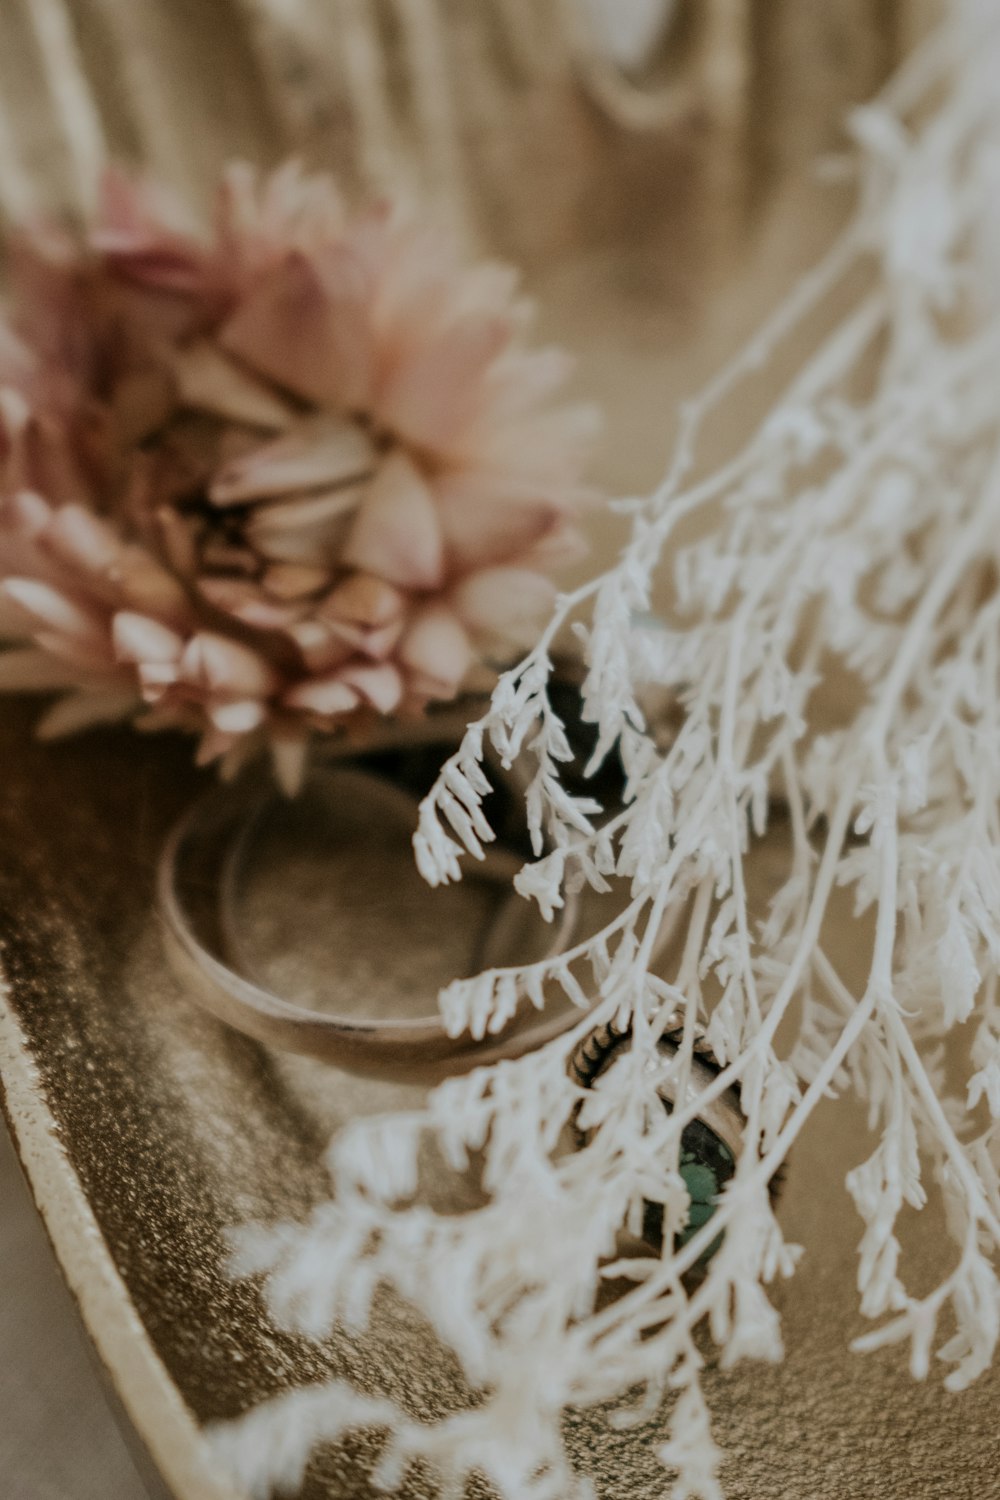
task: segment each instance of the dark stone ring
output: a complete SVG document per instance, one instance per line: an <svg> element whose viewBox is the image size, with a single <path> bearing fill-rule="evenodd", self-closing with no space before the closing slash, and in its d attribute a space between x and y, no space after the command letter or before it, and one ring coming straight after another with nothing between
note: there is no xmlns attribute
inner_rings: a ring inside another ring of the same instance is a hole
<svg viewBox="0 0 1000 1500"><path fill-rule="evenodd" d="M735 1085L705 1103L699 1115L685 1126L681 1138L679 1169L690 1196L688 1225L676 1236L675 1247L682 1246L714 1215L719 1195L734 1175L742 1147L746 1118L741 1107L739 1089ZM570 1061L570 1075L582 1088L590 1088L632 1044L631 1028L620 1029L609 1023L596 1028L580 1043ZM720 1065L703 1035L695 1034L687 1096L693 1103L720 1072ZM662 1247L663 1229L663 1205L646 1201L643 1217L642 1240L659 1254ZM664 1054L679 1051L684 1027L680 1024L664 1032L657 1046ZM674 1081L667 1078L657 1090L668 1113L676 1104ZM717 1239L700 1259L703 1265L720 1245ZM777 1175L770 1184L773 1199L780 1183Z"/></svg>

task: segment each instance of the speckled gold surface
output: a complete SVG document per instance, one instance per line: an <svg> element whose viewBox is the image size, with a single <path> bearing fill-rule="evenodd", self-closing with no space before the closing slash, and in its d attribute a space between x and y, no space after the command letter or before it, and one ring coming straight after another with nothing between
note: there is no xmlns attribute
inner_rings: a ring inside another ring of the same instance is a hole
<svg viewBox="0 0 1000 1500"><path fill-rule="evenodd" d="M356 1110L382 1107L394 1098L390 1087L346 1078L307 1061L268 1057L189 1007L161 963L152 897L152 865L165 828L196 787L182 746L109 734L57 749L39 749L27 739L27 714L4 713L1 900L12 1013L38 1065L36 1109L14 1123L25 1147L50 1111L69 1172L77 1175L131 1303L105 1305L99 1335L118 1319L127 1334L135 1314L171 1380L199 1422L234 1414L262 1395L334 1368L372 1391L390 1391L418 1413L430 1414L459 1397L453 1370L405 1308L386 1301L369 1338L338 1338L319 1351L271 1330L250 1287L230 1285L222 1268L221 1230L248 1217L300 1214L324 1186L318 1158L329 1128ZM835 1133L820 1113L794 1156L780 1211L788 1235L806 1245L807 1259L795 1281L778 1290L789 1353L785 1366L709 1373L708 1384L730 1459L727 1500L852 1500L856 1496L989 1500L996 1492L1000 1440L995 1421L1000 1378L991 1375L962 1397L946 1396L936 1379L915 1387L897 1356L851 1357L846 1344L861 1324L852 1306L857 1223L842 1185L844 1170L865 1150L863 1122L846 1128L839 1108ZM659 1427L617 1434L591 1413L567 1417L568 1440L605 1500L644 1500L663 1493L651 1443ZM374 1444L359 1438L316 1461L301 1500L342 1500L363 1495ZM912 1250L929 1278L945 1252L930 1212ZM840 953L863 947L842 917ZM416 1475L412 1496L433 1493Z"/></svg>
<svg viewBox="0 0 1000 1500"><path fill-rule="evenodd" d="M153 865L168 826L200 788L184 745L111 732L44 749L31 742L29 709L0 704L0 967L9 987L0 1038L13 1129L58 1252L120 1395L177 1500L219 1500L228 1492L198 1444L193 1423L233 1415L283 1386L336 1370L427 1415L461 1398L454 1370L406 1309L386 1299L370 1336L312 1348L269 1327L252 1287L231 1285L224 1274L222 1234L228 1223L301 1214L324 1188L320 1151L336 1122L400 1098L390 1087L346 1078L307 1060L272 1056L207 1019L187 1002L163 964L153 900ZM604 476L618 490L649 483L667 451L675 400L698 384L826 242L846 203L844 191L819 188L807 171L816 153L838 143L836 123L846 102L865 97L909 33L911 6L862 0L763 0L753 9L754 66L744 119L721 132L696 119L667 137L621 138L582 101L562 92L519 97L505 74L499 117L465 107L482 237L524 261L546 330L580 351L580 384L608 405ZM822 1109L796 1151L779 1211L788 1234L808 1251L796 1280L777 1291L789 1354L784 1366L707 1373L731 1500L991 1500L1000 1493L999 1374L959 1398L911 1381L898 1354L853 1357L856 1220L842 1183L846 1168L867 1152L863 1120L837 1109L835 1127ZM241 6L134 1L133 24L159 39L160 82L174 101L187 98L187 173L196 186L232 149L278 150L279 138L239 32L225 20ZM662 1425L615 1433L597 1413L570 1413L566 1437L602 1500L652 1500L665 1492L652 1447ZM319 1457L299 1500L363 1500L375 1442L361 1437ZM90 67L103 75L112 138L137 143L94 17L116 9L80 0ZM928 1281L947 1254L933 1206L911 1228L916 1279ZM456 39L479 46L474 0L452 0ZM845 915L827 941L848 960L862 946ZM0 12L8 40L24 19L14 0ZM763 382L738 416L748 422L768 395ZM341 137L334 110L325 155L336 162ZM427 1475L413 1475L411 1497L433 1493ZM13 72L11 47L0 48L0 82ZM611 546L612 527L595 526L598 551Z"/></svg>

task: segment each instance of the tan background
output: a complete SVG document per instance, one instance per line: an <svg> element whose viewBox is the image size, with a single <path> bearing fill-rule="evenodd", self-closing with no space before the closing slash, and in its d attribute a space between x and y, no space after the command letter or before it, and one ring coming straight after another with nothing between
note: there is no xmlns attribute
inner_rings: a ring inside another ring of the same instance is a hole
<svg viewBox="0 0 1000 1500"><path fill-rule="evenodd" d="M72 1299L55 1261L47 1238L35 1210L5 1129L0 1135L0 1346L5 1353L0 1387L0 1491L6 1500L145 1500L146 1494L123 1438L112 1417Z"/></svg>

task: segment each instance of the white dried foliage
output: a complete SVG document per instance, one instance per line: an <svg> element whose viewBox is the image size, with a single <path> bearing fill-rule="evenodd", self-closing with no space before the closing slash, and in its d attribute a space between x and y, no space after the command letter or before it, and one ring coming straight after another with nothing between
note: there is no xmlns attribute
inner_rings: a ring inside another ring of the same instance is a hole
<svg viewBox="0 0 1000 1500"><path fill-rule="evenodd" d="M559 958L450 985L443 1000L450 1030L485 1034L524 992L540 1005L553 984L585 1008L575 1029L532 1055L444 1083L415 1114L354 1124L331 1148L334 1197L307 1225L242 1231L236 1271L262 1273L275 1319L312 1335L364 1324L374 1290L385 1282L413 1304L459 1360L477 1403L427 1424L337 1384L283 1396L224 1430L224 1449L255 1495L295 1487L311 1447L361 1423L389 1429L379 1482L397 1484L412 1456L433 1460L456 1495L474 1469L510 1500L563 1500L589 1490L571 1471L561 1438L562 1411L629 1397L615 1420L645 1420L673 1390L672 1428L659 1449L676 1500L723 1495L700 1379L706 1325L723 1361L782 1358L781 1330L766 1287L797 1263L773 1214L767 1186L820 1098L849 1092L865 1100L879 1144L848 1178L862 1224L858 1282L862 1309L876 1324L859 1348L904 1343L917 1378L937 1355L957 1391L990 1365L1000 1329L1000 597L1000 32L992 0L961 6L949 24L851 124L862 168L858 211L842 237L730 366L683 413L676 461L661 487L631 509L632 537L612 570L564 599L537 647L506 676L423 806L416 856L432 883L459 878L459 859L489 841L483 749L535 758L527 805L536 854L517 884L550 917L570 887L626 878L632 894L604 929ZM739 1167L712 1220L675 1251L689 1205L678 1167L679 1134L705 1097L668 1116L657 1099L658 1034L675 1011L687 1018L677 1069L687 1070L697 1020L725 1065L710 1093L739 1081L747 1123ZM567 740L547 696L550 644L568 620L577 620L587 666L585 713L600 735L594 762L620 752L627 772L627 801L609 818L562 786ZM742 449L713 472L694 465L698 430L795 330L822 324L780 401ZM931 1293L906 1287L897 1231L903 1205L919 1208L936 1182L955 1244L951 1271ZM874 935L867 983L850 990L822 946L822 920L835 887L849 886ZM429 1133L456 1171L475 1153L486 1193L481 1205L446 1215L413 1198L421 1139ZM744 863L777 798L789 808L788 870L763 925L748 916ZM567 1055L597 1021L631 1020L635 1044L588 1095L568 1080ZM616 1238L650 1200L665 1207L664 1255L616 1260ZM658 747L638 706L648 683L676 694L685 712L673 743ZM820 730L818 685L836 665L855 683L838 724ZM644 624L661 570L671 569L678 608L661 630ZM672 922L688 934L674 972L659 972L658 936ZM679 521L709 508L716 518L703 541L674 548ZM682 1278L724 1226L726 1238L699 1286ZM959 1091L945 1089L942 1039L967 1063ZM588 1143L566 1151L565 1131L580 1103ZM607 1277L628 1277L624 1294L597 1299Z"/></svg>

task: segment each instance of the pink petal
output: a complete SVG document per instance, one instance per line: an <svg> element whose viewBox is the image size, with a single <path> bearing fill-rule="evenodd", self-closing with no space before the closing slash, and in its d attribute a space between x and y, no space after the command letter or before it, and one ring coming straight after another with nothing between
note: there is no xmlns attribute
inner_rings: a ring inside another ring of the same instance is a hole
<svg viewBox="0 0 1000 1500"><path fill-rule="evenodd" d="M334 627L321 620L310 618L288 626L288 634L295 641L306 665L313 672L324 673L348 660L354 653L355 645Z"/></svg>
<svg viewBox="0 0 1000 1500"><path fill-rule="evenodd" d="M392 650L403 628L405 603L404 597L396 588L372 574L355 573L342 582L320 605L318 611L321 617L331 622L341 638L369 657L381 660Z"/></svg>
<svg viewBox="0 0 1000 1500"><path fill-rule="evenodd" d="M564 494L570 500L596 498L580 481L579 476L585 467L601 425L598 410L584 405L560 406L550 410L534 411L509 420L505 419L492 402L484 413L486 419L476 423L470 432L466 458L472 458L485 469L506 470Z"/></svg>
<svg viewBox="0 0 1000 1500"><path fill-rule="evenodd" d="M250 520L261 532L297 529L321 528L331 521L340 519L357 509L367 490L366 483L354 483L316 493L275 498L269 503L256 506Z"/></svg>
<svg viewBox="0 0 1000 1500"><path fill-rule="evenodd" d="M434 490L449 564L462 571L502 562L525 553L564 524L565 511L552 501L532 495L522 496L504 477L467 471L441 476L435 481Z"/></svg>
<svg viewBox="0 0 1000 1500"><path fill-rule="evenodd" d="M80 669L34 646L0 651L0 692L47 692L76 686L80 678Z"/></svg>
<svg viewBox="0 0 1000 1500"><path fill-rule="evenodd" d="M590 545L584 532L572 522L565 521L546 532L529 550L510 559L511 564L533 570L537 569L547 572L556 572L575 565L582 561L589 553Z"/></svg>
<svg viewBox="0 0 1000 1500"><path fill-rule="evenodd" d="M14 333L13 329L7 323L0 323L0 383L16 386L25 383L31 379L35 368L35 359L29 345ZM8 275L8 286L11 279Z"/></svg>
<svg viewBox="0 0 1000 1500"><path fill-rule="evenodd" d="M31 634L30 622L23 611L12 601L0 593L0 643L19 642Z"/></svg>
<svg viewBox="0 0 1000 1500"><path fill-rule="evenodd" d="M300 162L291 159L270 173L264 180L260 194L260 219L276 239L286 243L293 235L316 231L327 241L342 229L344 217L343 205L332 179L326 175L307 175Z"/></svg>
<svg viewBox="0 0 1000 1500"><path fill-rule="evenodd" d="M220 779L224 782L232 781L240 772L256 755L261 747L260 737L254 731L234 737L230 736L232 743L219 760L218 769Z"/></svg>
<svg viewBox="0 0 1000 1500"><path fill-rule="evenodd" d="M455 446L479 412L484 398L483 381L488 369L509 339L508 320L496 318L464 321L401 354L378 392L376 407L384 424L412 443L435 452L446 452Z"/></svg>
<svg viewBox="0 0 1000 1500"><path fill-rule="evenodd" d="M252 732L264 721L266 710L259 701L252 699L222 704L213 704L208 707L208 715L215 728L225 734L242 735Z"/></svg>
<svg viewBox="0 0 1000 1500"><path fill-rule="evenodd" d="M282 601L293 602L312 596L328 583L329 573L326 567L315 567L293 563L278 563L268 567L261 581L266 593Z"/></svg>
<svg viewBox="0 0 1000 1500"><path fill-rule="evenodd" d="M565 383L575 370L576 362L572 355L558 347L549 346L535 349L516 348L494 366L491 412L505 421L526 414L532 415Z"/></svg>
<svg viewBox="0 0 1000 1500"><path fill-rule="evenodd" d="M346 624L333 624L331 628L339 641L349 649L348 654L359 652L370 659L380 661L388 657L394 649L402 634L403 620L401 618L380 628L370 629L359 628Z"/></svg>
<svg viewBox="0 0 1000 1500"><path fill-rule="evenodd" d="M199 295L205 288L205 262L202 254L194 251L182 242L171 243L166 237L160 242L110 230L94 232L93 243L110 268L125 280L157 292L186 296Z"/></svg>
<svg viewBox="0 0 1000 1500"><path fill-rule="evenodd" d="M31 421L31 408L27 399L23 393L11 386L3 386L0 390L0 427L9 442L23 433Z"/></svg>
<svg viewBox="0 0 1000 1500"><path fill-rule="evenodd" d="M186 732L197 733L204 727L203 715L192 704L174 699L147 709L134 721L134 728L141 733L151 733L160 732L166 729L180 729Z"/></svg>
<svg viewBox="0 0 1000 1500"><path fill-rule="evenodd" d="M60 699L35 726L35 733L41 740L50 740L74 733L97 724L118 722L131 716L140 705L135 693L125 689L112 688L104 691L81 691Z"/></svg>
<svg viewBox="0 0 1000 1500"><path fill-rule="evenodd" d="M206 577L198 581L199 591L209 604L249 626L263 630L284 629L295 620L300 611L266 597L257 584L239 579Z"/></svg>
<svg viewBox="0 0 1000 1500"><path fill-rule="evenodd" d="M104 231L122 234L127 233L136 234L145 232L148 221L147 205L141 188L135 177L118 165L112 163L101 172L98 187L98 201L99 223Z"/></svg>
<svg viewBox="0 0 1000 1500"><path fill-rule="evenodd" d="M247 531L255 549L264 556L279 561L327 567L338 562L353 518L366 492L364 485L349 485L339 489L285 502L278 501L255 509L249 520Z"/></svg>
<svg viewBox="0 0 1000 1500"><path fill-rule="evenodd" d="M379 575L391 583L407 589L432 589L440 586L445 571L441 530L431 493L413 464L402 453L394 453L383 463L366 494L343 552L343 562L362 571Z"/></svg>
<svg viewBox="0 0 1000 1500"><path fill-rule="evenodd" d="M91 512L78 504L66 504L55 511L46 532L46 543L53 552L70 565L95 574L107 574L117 561L121 550L121 545L112 529Z"/></svg>
<svg viewBox="0 0 1000 1500"><path fill-rule="evenodd" d="M192 525L169 505L163 505L156 510L155 518L167 560L175 572L187 577L196 572L199 564L198 550Z"/></svg>
<svg viewBox="0 0 1000 1500"><path fill-rule="evenodd" d="M335 716L350 712L357 708L360 702L360 695L355 689L342 680L338 674L327 678L317 678L297 685L285 695L285 703L290 707L310 711L323 716Z"/></svg>
<svg viewBox="0 0 1000 1500"><path fill-rule="evenodd" d="M146 367L126 373L118 380L110 399L110 415L116 443L120 449L136 448L158 432L174 413L176 402L174 383L166 370L155 366Z"/></svg>
<svg viewBox="0 0 1000 1500"><path fill-rule="evenodd" d="M375 271L357 246L348 243L332 244L328 242L317 256L317 263L330 310L327 331L326 404L339 406L349 411L361 411L371 406L375 359L372 311L372 287Z"/></svg>
<svg viewBox="0 0 1000 1500"><path fill-rule="evenodd" d="M67 635L56 630L39 629L35 633L35 640L38 646L74 667L84 675L95 673L104 676L116 666L109 636L96 636L89 639Z"/></svg>
<svg viewBox="0 0 1000 1500"><path fill-rule="evenodd" d="M51 525L55 513L52 508L41 496L29 491L22 490L6 499L2 504L4 522L13 527L24 537L32 539L39 537Z"/></svg>
<svg viewBox="0 0 1000 1500"><path fill-rule="evenodd" d="M41 416L29 408L23 396L9 387L0 389L0 457L4 472L4 489L8 492L19 489L40 490L51 498L67 498L81 491L82 481L66 428L50 416Z"/></svg>
<svg viewBox="0 0 1000 1500"><path fill-rule="evenodd" d="M134 612L122 611L113 618L112 635L116 656L121 660L133 662L177 664L184 646L183 638L160 622Z"/></svg>
<svg viewBox="0 0 1000 1500"><path fill-rule="evenodd" d="M99 186L99 233L103 231L133 236L165 234L189 241L197 232L197 223L183 199L162 183L150 178L137 176L114 163L102 170Z"/></svg>
<svg viewBox="0 0 1000 1500"><path fill-rule="evenodd" d="M443 605L428 607L419 615L402 640L398 653L399 658L417 680L417 692L424 697L446 699L454 696L471 662L473 654L467 633L455 615Z"/></svg>
<svg viewBox="0 0 1000 1500"><path fill-rule="evenodd" d="M345 419L323 415L302 420L284 436L225 465L213 481L209 493L214 504L222 506L244 503L299 491L339 486L367 477L375 467L377 456L371 441L357 423Z"/></svg>
<svg viewBox="0 0 1000 1500"><path fill-rule="evenodd" d="M99 621L57 589L41 581L22 578L13 578L0 581L0 592L20 608L29 619L56 632L85 642L102 643L105 637Z"/></svg>
<svg viewBox="0 0 1000 1500"><path fill-rule="evenodd" d="M468 576L452 591L451 602L457 615L474 631L490 632L509 637L524 638L526 626L530 637L532 623L552 606L556 591L550 580L531 570L509 567L497 567L479 571Z"/></svg>
<svg viewBox="0 0 1000 1500"><path fill-rule="evenodd" d="M196 765L200 767L209 765L227 755L234 748L234 735L222 731L212 725L203 735L199 743L195 758ZM147 715L139 721L140 727L171 727L169 718L161 725L149 726L149 720L153 715ZM191 726L185 722L178 726L186 729Z"/></svg>
<svg viewBox="0 0 1000 1500"><path fill-rule="evenodd" d="M274 674L266 662L252 649L227 637L207 632L201 632L191 638L184 650L181 661L181 672L184 680L214 695L225 695L234 699L264 696L274 687Z"/></svg>
<svg viewBox="0 0 1000 1500"><path fill-rule="evenodd" d="M205 279L206 251L193 236L193 228L179 200L162 187L133 177L117 168L106 169L101 184L100 221L90 237L90 244L120 276L158 291L183 294L202 291Z"/></svg>
<svg viewBox="0 0 1000 1500"><path fill-rule="evenodd" d="M362 665L345 667L340 674L341 680L351 686L380 713L388 715L399 705L403 692L403 684L398 669L391 664L385 663L377 666Z"/></svg>
<svg viewBox="0 0 1000 1500"><path fill-rule="evenodd" d="M320 608L323 614L337 621L367 628L383 626L400 618L404 608L404 597L395 587L375 575L358 572L351 575L334 589Z"/></svg>
<svg viewBox="0 0 1000 1500"><path fill-rule="evenodd" d="M272 734L270 744L272 760L277 781L287 796L295 796L301 788L306 772L309 747L309 740L304 736L291 737L285 734L280 735Z"/></svg>
<svg viewBox="0 0 1000 1500"><path fill-rule="evenodd" d="M137 545L124 549L114 570L114 575L124 602L137 612L166 620L176 625L183 625L191 613L187 594L182 584L146 551Z"/></svg>
<svg viewBox="0 0 1000 1500"><path fill-rule="evenodd" d="M326 249L321 262L313 261L299 251L292 252L264 278L221 331L223 347L287 389L324 407L358 410L369 404L372 362L368 280L364 265L345 246Z"/></svg>
<svg viewBox="0 0 1000 1500"><path fill-rule="evenodd" d="M248 426L279 430L285 430L295 418L292 408L230 359L216 346L206 341L197 341L173 353L171 363L180 403Z"/></svg>
<svg viewBox="0 0 1000 1500"><path fill-rule="evenodd" d="M137 673L144 701L148 703L159 703L167 690L177 683L179 676L179 664L141 662L137 664Z"/></svg>

